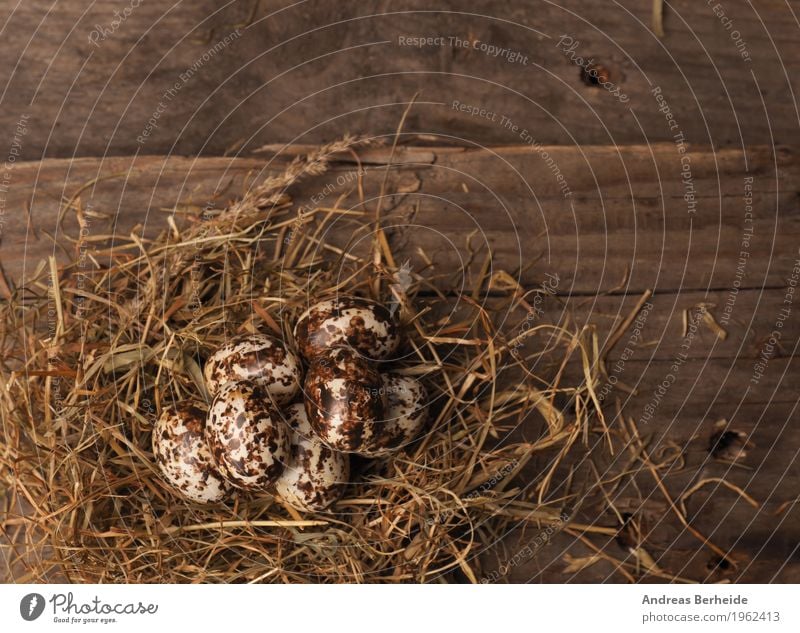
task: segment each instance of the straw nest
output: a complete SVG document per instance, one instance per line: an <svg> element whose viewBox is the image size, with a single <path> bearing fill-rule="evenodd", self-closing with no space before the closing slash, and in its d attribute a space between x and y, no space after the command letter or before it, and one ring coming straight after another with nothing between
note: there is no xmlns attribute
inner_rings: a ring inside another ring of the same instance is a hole
<svg viewBox="0 0 800 633"><path fill-rule="evenodd" d="M568 464L575 449L608 434L595 392L599 370L597 344L590 330L573 331L537 322L524 326L532 295L515 284L513 273L492 268L490 258L461 293L443 292L448 280L467 275L466 271L409 270L395 259L376 207L298 209L290 196L298 179L321 178L336 154L355 151L369 142L347 137L290 163L284 173L263 179L222 210L202 209L186 216L154 240L115 237L105 266L98 255L80 275L77 261L58 267L53 260L3 305L0 462L6 494L3 525L17 581L67 580L74 582L420 582L497 580L496 566L512 556L499 545L511 530L525 524L536 532L564 530L581 537L593 528L573 522L579 493L571 485ZM328 512L300 514L269 494L238 495L222 505L198 506L179 498L159 477L149 445L153 422L165 404L187 398L207 403L201 375L202 362L222 340L238 332L261 331L291 340L293 322L309 303L340 292L396 303L407 334L403 371L424 381L430 395L430 421L418 441L387 459L357 461L349 493ZM561 385L563 367L574 360L587 368L579 385ZM613 538L616 529L597 528Z"/></svg>

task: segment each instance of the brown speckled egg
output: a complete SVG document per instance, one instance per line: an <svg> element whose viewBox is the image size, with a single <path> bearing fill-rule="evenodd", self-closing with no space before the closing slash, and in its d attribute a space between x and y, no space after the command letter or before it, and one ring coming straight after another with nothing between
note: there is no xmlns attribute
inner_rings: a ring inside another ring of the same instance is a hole
<svg viewBox="0 0 800 633"><path fill-rule="evenodd" d="M291 401L299 391L299 382L301 374L301 366L296 354L289 350L277 339L261 334L247 334L232 338L217 350L207 361L204 368L204 375L208 391L213 397L222 385L230 381L245 380L257 383L264 387L279 404Z"/></svg>
<svg viewBox="0 0 800 633"><path fill-rule="evenodd" d="M413 378L389 372L382 374L383 386L387 400L386 412L383 420L376 423L378 439L373 443L373 447L369 448L361 453L367 456L378 456L402 447L413 440L425 424L428 412L427 405L428 396L425 388L421 382Z"/></svg>
<svg viewBox="0 0 800 633"><path fill-rule="evenodd" d="M276 492L288 503L298 509L308 511L324 510L341 497L349 480L349 456L329 448L314 434L303 403L295 403L284 410L284 416L292 431L290 442L290 456L284 472L275 483Z"/></svg>
<svg viewBox="0 0 800 633"><path fill-rule="evenodd" d="M374 422L383 419L386 404L381 376L371 363L350 348L336 348L314 358L306 375L304 388L306 409L310 423L317 434L329 447L346 452L358 452L370 446L376 439Z"/></svg>
<svg viewBox="0 0 800 633"><path fill-rule="evenodd" d="M382 443L390 450L403 447L416 437L421 430L428 418L428 393L420 381L408 376L387 372L381 376L386 394L387 403L383 434L385 439Z"/></svg>
<svg viewBox="0 0 800 633"><path fill-rule="evenodd" d="M222 500L230 490L229 484L224 480L216 467L204 436L206 413L187 401L171 407L165 408L156 422L152 433L152 449L159 468L166 481L186 498L199 503L210 503Z"/></svg>
<svg viewBox="0 0 800 633"><path fill-rule="evenodd" d="M309 360L333 347L342 346L349 347L374 360L384 360L392 357L400 344L400 328L387 309L379 304L360 298L343 297L317 303L300 316L295 329L295 338L301 354Z"/></svg>
<svg viewBox="0 0 800 633"><path fill-rule="evenodd" d="M236 487L247 490L256 490L264 488L274 482L282 473L289 454L289 439L290 431L267 392L261 387L248 382L228 382L220 388L209 409L206 426L206 436L211 452L222 475Z"/></svg>

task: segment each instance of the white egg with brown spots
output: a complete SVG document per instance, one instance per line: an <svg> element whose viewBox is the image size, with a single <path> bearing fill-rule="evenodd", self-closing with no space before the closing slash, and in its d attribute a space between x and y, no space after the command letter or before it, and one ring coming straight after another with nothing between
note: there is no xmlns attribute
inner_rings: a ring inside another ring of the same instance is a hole
<svg viewBox="0 0 800 633"><path fill-rule="evenodd" d="M227 383L220 388L209 409L205 431L208 445L222 475L236 487L246 490L259 490L268 487L282 474L289 455L289 429L270 396L263 387L249 382L240 381Z"/></svg>
<svg viewBox="0 0 800 633"><path fill-rule="evenodd" d="M300 352L306 359L312 359L316 356L338 346L348 347L373 360L386 360L393 357L400 345L400 328L393 316L383 305L364 299L349 297L341 297L316 303L300 316L295 328L295 339Z"/></svg>
<svg viewBox="0 0 800 633"><path fill-rule="evenodd" d="M359 452L370 449L376 440L375 421L383 419L386 405L381 376L373 365L351 348L344 347L331 350L314 358L308 369L304 384L305 406L312 427L322 441L335 450L346 452Z"/></svg>
<svg viewBox="0 0 800 633"><path fill-rule="evenodd" d="M290 449L290 456L284 472L275 483L275 489L282 499L297 509L305 511L317 511L324 510L341 497L349 481L350 466L349 456L329 448L315 434L308 419L303 402L288 406L284 411L284 416L291 430Z"/></svg>
<svg viewBox="0 0 800 633"><path fill-rule="evenodd" d="M213 397L226 382L242 380L250 381L264 387L278 403L286 403L291 401L300 390L301 364L296 354L290 350L279 340L262 334L246 334L230 339L205 361L204 374L207 389Z"/></svg>
<svg viewBox="0 0 800 633"><path fill-rule="evenodd" d="M186 498L197 503L211 503L220 501L230 492L231 488L221 475L206 442L204 431L206 420L206 413L191 403L185 402L164 409L155 424L152 436L152 447L156 462L165 480L177 491Z"/></svg>
<svg viewBox="0 0 800 633"><path fill-rule="evenodd" d="M387 372L381 375L387 403L384 419L376 422L376 439L372 447L361 453L367 456L379 456L403 447L414 439L424 426L428 416L428 396L424 385L414 378L391 372Z"/></svg>

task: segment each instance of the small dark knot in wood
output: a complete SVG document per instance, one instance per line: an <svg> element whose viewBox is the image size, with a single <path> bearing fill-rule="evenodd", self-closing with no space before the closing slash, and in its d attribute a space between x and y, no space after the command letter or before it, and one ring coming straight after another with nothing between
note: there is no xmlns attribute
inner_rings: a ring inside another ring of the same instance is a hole
<svg viewBox="0 0 800 633"><path fill-rule="evenodd" d="M581 68L580 73L581 79L586 85L594 87L599 87L611 80L611 73L608 68L600 64L590 64Z"/></svg>

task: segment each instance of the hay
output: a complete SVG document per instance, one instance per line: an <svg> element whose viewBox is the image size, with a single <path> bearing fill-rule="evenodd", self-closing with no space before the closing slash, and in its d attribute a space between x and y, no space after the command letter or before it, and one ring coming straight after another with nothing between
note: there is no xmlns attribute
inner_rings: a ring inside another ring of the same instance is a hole
<svg viewBox="0 0 800 633"><path fill-rule="evenodd" d="M333 156L366 147L370 142L349 137L293 161L282 175L268 177L225 208L190 211L155 240L114 236L113 248L93 253L90 272L52 260L0 307L0 344L5 362L0 378L0 463L6 496L2 527L12 546L4 546L19 581L124 582L392 582L480 581L487 572L487 551L501 561L496 542L523 524L541 531L552 525L585 542L598 554L584 562L568 559L574 568L609 559L630 581L650 556L620 561L589 540L591 534L613 539L619 527L576 522L576 511L589 489L572 485L572 463L585 456L590 440L612 454L611 434L594 390L604 370L594 331L540 324L527 330L509 326L511 314L523 318L532 309L510 272L495 270L488 255L472 286L459 295L442 293L433 270L410 272L394 259L378 211L332 205L299 211L289 194L299 179L323 176ZM232 333L260 330L292 340L291 325L307 304L341 292L398 302L411 353L400 369L423 380L431 396L431 421L420 439L390 459L357 461L352 487L331 511L301 514L269 495L238 495L225 504L203 507L182 500L159 478L149 446L153 422L163 405L187 398L208 401L201 375L202 360ZM562 385L563 368L572 361L583 365L583 382ZM534 441L519 436L522 423L540 432ZM529 467L537 457L540 470L529 482ZM641 441L632 429L623 429L628 441ZM668 578L653 562L646 571ZM600 476L592 488L606 493ZM649 470L658 471L643 449Z"/></svg>

